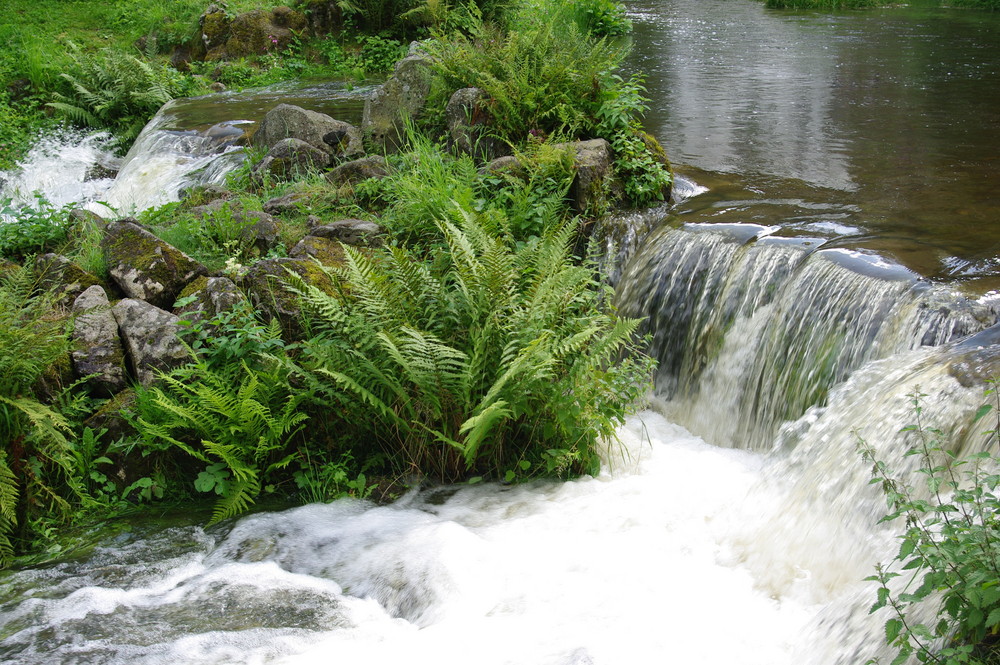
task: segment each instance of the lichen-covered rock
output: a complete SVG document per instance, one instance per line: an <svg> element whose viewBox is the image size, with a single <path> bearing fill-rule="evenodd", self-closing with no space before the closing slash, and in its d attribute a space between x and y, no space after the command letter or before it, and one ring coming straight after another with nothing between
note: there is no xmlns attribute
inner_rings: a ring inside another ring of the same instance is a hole
<svg viewBox="0 0 1000 665"><path fill-rule="evenodd" d="M491 137L488 132L492 118L486 104L488 97L480 88L462 88L452 94L445 111L449 147L455 152L469 155L480 161L488 161L507 154L509 150L506 144Z"/></svg>
<svg viewBox="0 0 1000 665"><path fill-rule="evenodd" d="M200 320L205 318L212 319L223 313L231 310L241 303L246 301L246 297L233 281L225 277L200 277L187 286L180 295L179 301L191 296L195 297L193 301L173 311L183 320L192 321Z"/></svg>
<svg viewBox="0 0 1000 665"><path fill-rule="evenodd" d="M197 276L207 274L205 267L132 221L124 220L108 223L102 243L102 247L112 279L128 297L143 300L157 307L170 308L181 290Z"/></svg>
<svg viewBox="0 0 1000 665"><path fill-rule="evenodd" d="M333 169L326 175L326 179L333 185L354 184L372 178L385 178L388 174L388 164L383 156L370 156L342 164Z"/></svg>
<svg viewBox="0 0 1000 665"><path fill-rule="evenodd" d="M270 181L283 181L300 177L323 168L329 163L330 155L301 140L293 138L289 138L277 142L262 160L251 169L251 179L259 183Z"/></svg>
<svg viewBox="0 0 1000 665"><path fill-rule="evenodd" d="M344 253L342 244L338 241L332 239L310 235L303 238L289 252L290 257L298 259L314 259L326 266L333 267L342 265L344 261Z"/></svg>
<svg viewBox="0 0 1000 665"><path fill-rule="evenodd" d="M350 159L364 154L362 137L359 129L348 123L335 119L328 115L289 104L279 104L268 112L262 120L252 138L253 145L272 149L284 139L293 138L304 142L328 155L330 159Z"/></svg>
<svg viewBox="0 0 1000 665"><path fill-rule="evenodd" d="M36 270L39 276L39 286L44 290L53 294L59 304L63 306L69 306L81 294L89 288L101 283L99 279L65 257L60 255L50 253L38 256L35 261Z"/></svg>
<svg viewBox="0 0 1000 665"><path fill-rule="evenodd" d="M189 361L191 356L189 351L177 336L182 327L178 325L179 317L156 307L147 302L132 298L126 298L113 305L112 312L117 322L132 373L141 385L150 385L155 381L157 371L168 371Z"/></svg>
<svg viewBox="0 0 1000 665"><path fill-rule="evenodd" d="M297 295L287 288L290 270L300 277L304 282L317 287L328 293L333 293L333 282L314 259L279 258L260 261L253 265L239 283L255 308L269 317L278 319L286 339L300 339L303 333L300 321L300 308Z"/></svg>
<svg viewBox="0 0 1000 665"><path fill-rule="evenodd" d="M308 237L313 236L337 241L346 244L358 246L377 246L382 244L385 235L385 231L378 223L356 219L343 219L328 224L318 225L311 229Z"/></svg>
<svg viewBox="0 0 1000 665"><path fill-rule="evenodd" d="M111 396L127 387L124 351L119 335L118 323L111 311L111 306L105 291L101 286L92 286L77 297L73 304L73 311L76 315L73 328L73 347L71 357L74 374L77 379L88 377L88 383L97 395Z"/></svg>
<svg viewBox="0 0 1000 665"><path fill-rule="evenodd" d="M405 117L418 118L425 105L429 94L432 77L431 65L427 57L418 52L399 61L389 79L372 93L366 101L363 112L362 131L375 147L377 152L389 153L398 151L402 143Z"/></svg>

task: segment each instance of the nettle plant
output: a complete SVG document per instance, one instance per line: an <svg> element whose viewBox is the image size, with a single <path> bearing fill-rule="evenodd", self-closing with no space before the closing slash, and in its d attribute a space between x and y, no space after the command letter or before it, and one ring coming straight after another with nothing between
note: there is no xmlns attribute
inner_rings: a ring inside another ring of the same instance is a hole
<svg viewBox="0 0 1000 665"><path fill-rule="evenodd" d="M926 396L915 392L911 396L916 417L915 424L904 429L915 440L907 455L919 457L922 483L914 487L892 473L884 461L876 459L873 447L862 441L859 448L864 459L873 463L873 483L881 485L890 511L881 521L903 520L905 527L894 566L878 566L876 574L866 579L878 583L877 598L871 609L873 613L888 607L890 617L885 624L885 641L897 651L891 665L913 662L950 665L1000 662L1000 522L997 517L1000 504L995 491L1000 483L1000 459L986 451L959 459L942 431L926 426L921 401ZM991 402L980 407L975 416L976 423L989 416L995 420L988 434L994 443L1000 428L1000 398L995 381L987 392ZM918 618L929 603L937 607L932 623ZM899 582L906 582L899 591Z"/></svg>

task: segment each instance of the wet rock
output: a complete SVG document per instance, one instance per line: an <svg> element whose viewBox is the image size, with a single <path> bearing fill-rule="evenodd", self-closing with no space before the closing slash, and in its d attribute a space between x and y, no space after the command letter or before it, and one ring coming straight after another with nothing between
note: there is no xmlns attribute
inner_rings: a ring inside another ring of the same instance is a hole
<svg viewBox="0 0 1000 665"><path fill-rule="evenodd" d="M426 103L430 90L432 73L429 59L419 49L414 55L410 55L397 63L393 73L387 81L372 93L366 101L363 112L362 131L375 147L377 152L391 153L398 151L402 143L405 118L418 118Z"/></svg>
<svg viewBox="0 0 1000 665"><path fill-rule="evenodd" d="M206 268L179 250L161 240L131 220L111 222L107 226L102 244L110 275L119 288L129 297L145 301L157 307L170 308L183 288L197 276L207 274Z"/></svg>
<svg viewBox="0 0 1000 665"><path fill-rule="evenodd" d="M35 267L39 277L39 287L53 294L60 305L65 306L71 305L75 299L90 287L101 284L100 279L84 270L80 266L63 256L51 253L38 256L35 261Z"/></svg>
<svg viewBox="0 0 1000 665"><path fill-rule="evenodd" d="M350 159L364 154L362 138L360 130L349 123L334 119L328 115L287 104L279 104L267 113L258 127L252 138L253 145L272 149L281 141L291 138L304 142L328 155L327 163L332 159Z"/></svg>
<svg viewBox="0 0 1000 665"><path fill-rule="evenodd" d="M385 158L381 156L371 156L341 164L326 174L326 178L332 185L352 184L373 178L382 178L388 176L388 167Z"/></svg>
<svg viewBox="0 0 1000 665"><path fill-rule="evenodd" d="M478 88L464 88L456 91L451 97L445 110L449 147L455 152L469 155L480 161L490 161L508 153L509 149L505 144L489 136L489 129L492 119L486 104L488 99L484 91Z"/></svg>
<svg viewBox="0 0 1000 665"><path fill-rule="evenodd" d="M111 396L127 387L124 351L119 335L118 323L111 311L111 306L104 288L95 285L83 292L73 303L74 321L72 338L73 346L71 357L74 374L77 379L88 377L88 383L97 395Z"/></svg>
<svg viewBox="0 0 1000 665"><path fill-rule="evenodd" d="M132 373L141 385L150 385L155 381L157 371L168 371L185 363L191 359L190 353L177 336L182 327L178 325L179 317L142 300L128 298L120 301L112 307L112 312L117 322Z"/></svg>
<svg viewBox="0 0 1000 665"><path fill-rule="evenodd" d="M385 231L381 226L374 222L355 219L343 219L328 224L318 225L310 230L309 236L329 239L351 245L362 246L377 246L381 244L385 235Z"/></svg>
<svg viewBox="0 0 1000 665"><path fill-rule="evenodd" d="M255 182L282 181L293 179L324 168L329 162L329 155L305 142L294 138L289 138L280 141L274 145L263 159L251 169L251 177Z"/></svg>

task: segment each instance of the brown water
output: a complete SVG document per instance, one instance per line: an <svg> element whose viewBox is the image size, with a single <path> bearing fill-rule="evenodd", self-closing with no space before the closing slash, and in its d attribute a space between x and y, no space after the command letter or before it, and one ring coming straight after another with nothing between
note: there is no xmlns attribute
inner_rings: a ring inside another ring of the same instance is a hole
<svg viewBox="0 0 1000 665"><path fill-rule="evenodd" d="M627 3L635 26L634 48L628 67L645 73L652 107L645 122L670 153L677 171L710 189L678 206L673 222L746 222L780 227L781 235L815 235L832 238L832 245L880 252L931 279L951 282L977 294L1000 285L1000 13L910 6L841 13L798 13L769 10L756 0L635 0Z"/></svg>

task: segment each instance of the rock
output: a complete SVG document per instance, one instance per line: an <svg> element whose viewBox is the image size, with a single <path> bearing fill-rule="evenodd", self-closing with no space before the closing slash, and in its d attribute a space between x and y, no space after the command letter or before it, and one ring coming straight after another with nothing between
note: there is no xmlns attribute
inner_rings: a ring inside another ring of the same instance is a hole
<svg viewBox="0 0 1000 665"><path fill-rule="evenodd" d="M227 87L223 82L215 81L209 85L209 89L213 92L218 93L226 91Z"/></svg>
<svg viewBox="0 0 1000 665"><path fill-rule="evenodd" d="M35 261L36 270L39 276L39 286L54 295L61 306L69 306L81 294L90 287L101 284L99 279L65 257L60 255L49 253L37 257Z"/></svg>
<svg viewBox="0 0 1000 665"><path fill-rule="evenodd" d="M256 252L257 256L263 256L279 243L279 225L273 216L263 211L245 211L242 204L238 201L226 199L217 199L207 204L193 208L189 211L196 218L215 228L220 229L223 236L238 240L238 245L235 249L242 253Z"/></svg>
<svg viewBox="0 0 1000 665"><path fill-rule="evenodd" d="M220 186L211 184L206 184L189 187L181 190L180 197L187 206L197 207L207 205L219 200L227 200L232 199L234 195L228 190Z"/></svg>
<svg viewBox="0 0 1000 665"><path fill-rule="evenodd" d="M326 292L333 293L333 281L313 259L279 258L260 261L253 265L240 282L240 286L247 294L254 307L271 318L276 318L280 323L285 339L300 339L303 333L300 321L301 312L297 295L288 290L287 285L289 278L288 271L292 271L299 276L308 284L316 286Z"/></svg>
<svg viewBox="0 0 1000 665"><path fill-rule="evenodd" d="M112 396L126 387L126 377L124 351L119 335L118 323L111 311L111 306L104 288L95 285L84 291L73 303L73 311L76 315L72 333L73 345L71 357L74 374L77 379L89 376L88 383L97 395Z"/></svg>
<svg viewBox="0 0 1000 665"><path fill-rule="evenodd" d="M281 215L297 213L301 209L309 204L311 198L308 194L293 191L267 201L263 205L264 212L273 215Z"/></svg>
<svg viewBox="0 0 1000 665"><path fill-rule="evenodd" d="M183 299L189 296L195 296L194 301L175 310L175 314L184 320L195 321L206 318L212 319L223 313L231 310L241 303L246 301L246 297L233 281L225 277L199 277L185 288L178 299Z"/></svg>
<svg viewBox="0 0 1000 665"><path fill-rule="evenodd" d="M141 385L150 385L155 381L157 371L168 371L191 360L191 354L178 337L181 328L178 324L179 318L142 300L126 298L113 305L112 312L117 322L121 338L124 344L132 373Z"/></svg>
<svg viewBox="0 0 1000 665"><path fill-rule="evenodd" d="M338 241L346 244L360 246L377 246L382 244L385 232L381 226L373 222L354 219L345 219L326 224L316 226L310 230L309 236L313 236Z"/></svg>
<svg viewBox="0 0 1000 665"><path fill-rule="evenodd" d="M158 238L132 221L125 220L108 223L102 244L110 275L114 281L128 297L143 300L157 307L170 308L184 287L197 276L207 274L206 268L179 250Z"/></svg>
<svg viewBox="0 0 1000 665"><path fill-rule="evenodd" d="M508 153L509 149L504 143L489 136L488 130L492 119L486 104L487 98L485 92L478 88L465 88L457 90L451 97L445 111L449 147L455 152L469 155L480 161L490 161Z"/></svg>
<svg viewBox="0 0 1000 665"><path fill-rule="evenodd" d="M495 159L479 169L479 174L484 176L495 174L507 174L519 178L526 177L527 173L525 168L521 162L514 156L504 156Z"/></svg>
<svg viewBox="0 0 1000 665"><path fill-rule="evenodd" d="M282 51L290 46L296 32L301 32L308 26L304 15L283 5L270 11L264 10L253 10L236 16L229 25L228 38L225 43L225 57L230 58L240 58L252 55L262 55L272 51Z"/></svg>
<svg viewBox="0 0 1000 665"><path fill-rule="evenodd" d="M358 128L324 114L287 104L280 104L268 112L260 123L252 138L252 143L256 146L272 149L281 141L292 138L302 141L336 159L347 159L359 156L364 154L361 132Z"/></svg>
<svg viewBox="0 0 1000 665"><path fill-rule="evenodd" d="M314 259L326 266L333 267L342 265L344 261L344 251L341 243L332 239L310 235L305 237L290 250L289 257L297 259Z"/></svg>
<svg viewBox="0 0 1000 665"><path fill-rule="evenodd" d="M370 156L342 164L333 169L326 175L326 179L333 185L352 184L372 178L382 178L388 176L388 167L385 158L381 156Z"/></svg>
<svg viewBox="0 0 1000 665"><path fill-rule="evenodd" d="M102 229L106 227L107 221L96 213L82 208L75 208L68 214L74 228L84 227L92 224L95 228Z"/></svg>
<svg viewBox="0 0 1000 665"><path fill-rule="evenodd" d="M396 64L394 72L386 82L374 91L365 102L361 130L375 147L377 152L390 153L398 151L403 141L404 125L405 117L418 118L425 105L430 91L432 75L429 59L418 50L415 55L411 55L401 60Z"/></svg>
<svg viewBox="0 0 1000 665"><path fill-rule="evenodd" d="M343 27L343 12L339 0L303 0L299 4L305 14L310 32L317 37L328 35Z"/></svg>
<svg viewBox="0 0 1000 665"><path fill-rule="evenodd" d="M282 181L296 178L323 168L328 164L330 158L328 154L299 139L289 138L280 141L274 145L263 159L251 169L251 177L255 182L262 183L269 181Z"/></svg>
<svg viewBox="0 0 1000 665"><path fill-rule="evenodd" d="M215 59L221 57L229 34L229 28L232 20L222 7L213 4L209 6L199 19L199 32L200 38L192 46L192 55L196 57Z"/></svg>
<svg viewBox="0 0 1000 665"><path fill-rule="evenodd" d="M131 388L126 388L106 402L89 418L83 424L96 431L105 430L105 440L113 441L136 436L137 432L124 413L131 410L136 400L135 390Z"/></svg>
<svg viewBox="0 0 1000 665"><path fill-rule="evenodd" d="M579 214L586 212L591 205L601 200L604 196L605 187L611 179L612 152L609 143L604 139L592 139L592 140L553 145L554 148L567 148L575 151L574 162L575 176L569 192L572 209Z"/></svg>

